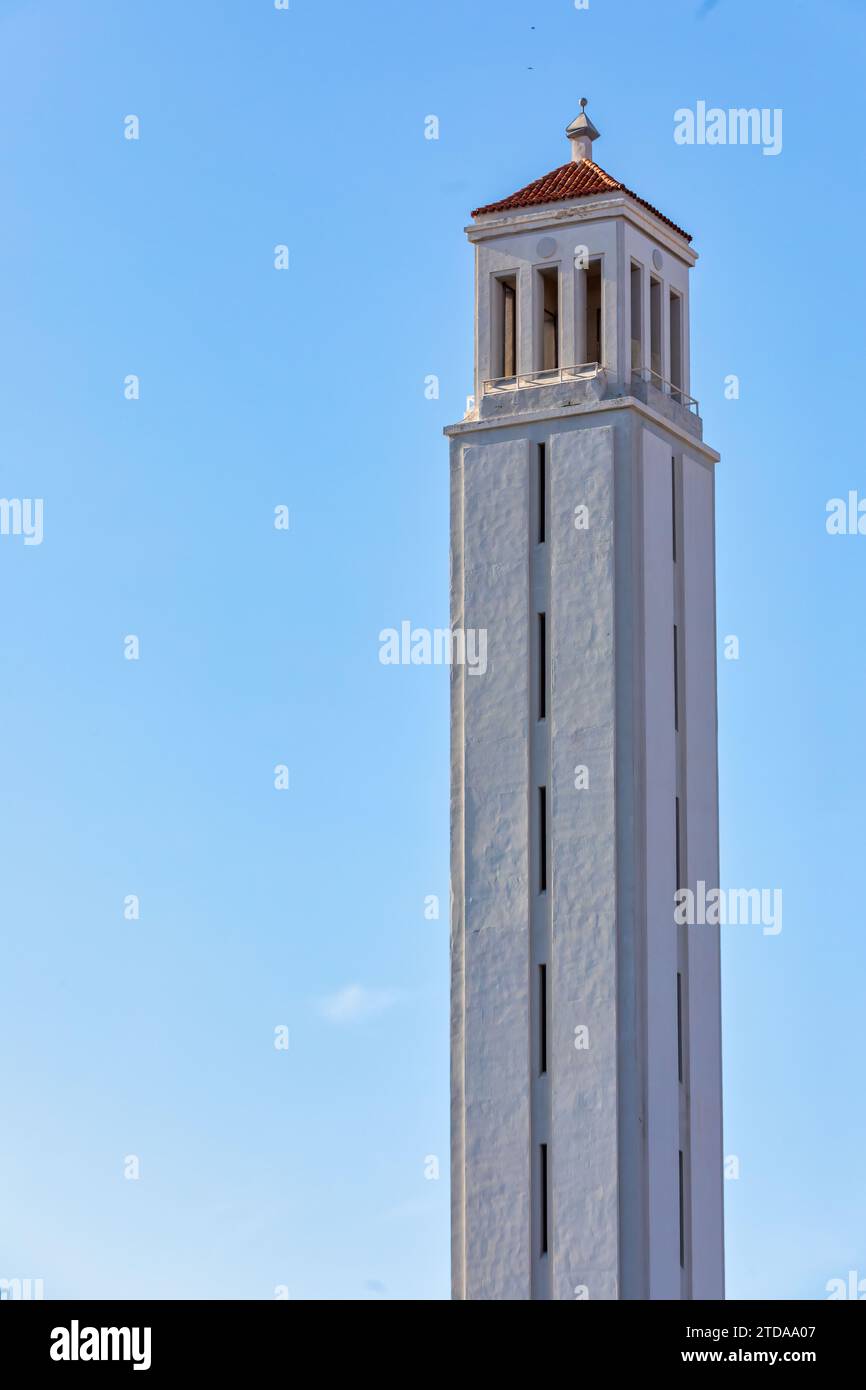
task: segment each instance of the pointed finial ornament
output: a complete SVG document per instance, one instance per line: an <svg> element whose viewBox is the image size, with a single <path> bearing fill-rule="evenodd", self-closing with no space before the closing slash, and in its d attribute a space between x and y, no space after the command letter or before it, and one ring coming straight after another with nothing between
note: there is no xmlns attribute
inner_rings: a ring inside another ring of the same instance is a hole
<svg viewBox="0 0 866 1390"><path fill-rule="evenodd" d="M567 128L566 133L571 143L572 149L572 161L577 162L583 159L593 160L592 147L593 141L599 137L599 132L586 114L586 108L589 100L583 96L580 100L580 114Z"/></svg>

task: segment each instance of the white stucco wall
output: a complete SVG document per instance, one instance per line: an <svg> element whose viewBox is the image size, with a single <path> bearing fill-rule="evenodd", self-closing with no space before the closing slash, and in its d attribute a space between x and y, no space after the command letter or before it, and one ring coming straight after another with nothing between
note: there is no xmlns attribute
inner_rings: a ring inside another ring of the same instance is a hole
<svg viewBox="0 0 866 1390"><path fill-rule="evenodd" d="M680 962L672 909L675 880L674 798L677 792L672 652L676 581L681 584L680 786L687 880L717 881L712 464L683 454L683 441L627 406L610 415L591 411L504 428L476 426L452 447L452 621L488 632L488 672L480 678L453 671L452 990L454 1295L458 1298L571 1299L583 1284L591 1299L717 1297L723 1284L718 940L689 931L688 963ZM549 1076L540 1082L532 1068L534 968L529 927L542 921L533 874L532 801L544 766L549 790ZM550 677L547 729L534 719L531 646L538 608L547 610ZM532 491L539 441L548 446L547 578L542 582L534 540ZM539 1135L549 1143L551 1249L539 1278L536 1152ZM695 1248L679 1271L679 1145L689 1161L687 1227ZM686 968L687 1084L677 1076L676 974ZM677 581L673 562L671 460L681 459L682 503ZM590 530L574 530L574 507L590 507ZM578 764L590 768L590 791L573 788ZM591 1048L574 1049L574 1028L589 1027Z"/></svg>
<svg viewBox="0 0 866 1390"><path fill-rule="evenodd" d="M645 847L643 926L645 934L645 1012L646 1140L649 1243L648 1296L655 1299L680 1298L679 1217L679 1103L677 1009L677 935L674 919L675 867L675 800L677 792L673 670L674 592L671 441L645 427L640 431L642 496L643 726L639 744L645 749L643 788Z"/></svg>
<svg viewBox="0 0 866 1390"><path fill-rule="evenodd" d="M550 1015L552 1299L574 1299L577 1286L585 1286L591 1300L618 1297L617 982L616 958L617 862L614 768L615 711L614 510L614 428L602 427L553 434L549 449L550 638L551 648L551 914ZM575 530L575 506L589 507L589 529ZM575 789L575 767L588 767L589 788ZM589 1029L589 1048L575 1049L575 1027Z"/></svg>
<svg viewBox="0 0 866 1390"><path fill-rule="evenodd" d="M711 466L686 454L683 458L683 542L686 691L685 708L687 735L685 771L687 792L686 869L688 884L694 889L698 879L716 887L719 883L715 589L714 480ZM689 1126L691 1153L690 1219L692 1234L692 1296L696 1299L716 1299L724 1297L722 1084L721 1053L720 947L719 928L703 925L688 928L688 1025L690 1072Z"/></svg>
<svg viewBox="0 0 866 1390"><path fill-rule="evenodd" d="M453 538L461 578L456 600L465 627L488 631L488 666L483 676L455 672L462 727L463 793L457 811L462 836L463 890L454 903L455 981L461 1002L455 1011L453 1043L460 1073L455 1079L463 1110L460 1164L455 1190L463 1209L458 1213L462 1250L458 1250L458 1267L465 1260L465 1280L455 1268L455 1281L468 1299L527 1299L530 1295L529 1074L528 799L528 626L529 448L527 440L467 446L455 481L465 525Z"/></svg>

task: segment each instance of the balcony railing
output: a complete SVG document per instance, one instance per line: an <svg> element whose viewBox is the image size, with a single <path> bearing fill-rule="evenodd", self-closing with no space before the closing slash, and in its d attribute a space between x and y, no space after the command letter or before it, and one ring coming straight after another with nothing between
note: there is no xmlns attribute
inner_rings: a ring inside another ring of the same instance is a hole
<svg viewBox="0 0 866 1390"><path fill-rule="evenodd" d="M697 400L683 391L681 387L663 377L658 373L649 368L644 367L632 369L632 381L641 380L653 385L664 394L668 395L675 401L683 405L692 413L699 417L699 404Z"/></svg>
<svg viewBox="0 0 866 1390"><path fill-rule="evenodd" d="M602 369L599 363L594 362L575 366L562 367L484 381L483 386L484 394L511 391L539 386L592 379L599 375Z"/></svg>

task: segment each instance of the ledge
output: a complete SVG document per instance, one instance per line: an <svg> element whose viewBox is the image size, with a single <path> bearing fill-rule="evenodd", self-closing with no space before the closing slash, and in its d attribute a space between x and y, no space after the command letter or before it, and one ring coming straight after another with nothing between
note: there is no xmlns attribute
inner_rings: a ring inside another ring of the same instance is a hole
<svg viewBox="0 0 866 1390"><path fill-rule="evenodd" d="M454 439L495 429L512 428L545 421L623 410L633 410L649 422L676 436L692 450L714 464L720 462L720 455L701 439L702 422L674 402L668 402L697 424L698 432L697 436L673 419L633 395L621 395L598 401L581 402L567 401L535 410L531 409L488 417L467 420L445 427L443 431L446 437ZM535 394L534 389L519 394ZM564 388L558 386L549 389L559 391Z"/></svg>

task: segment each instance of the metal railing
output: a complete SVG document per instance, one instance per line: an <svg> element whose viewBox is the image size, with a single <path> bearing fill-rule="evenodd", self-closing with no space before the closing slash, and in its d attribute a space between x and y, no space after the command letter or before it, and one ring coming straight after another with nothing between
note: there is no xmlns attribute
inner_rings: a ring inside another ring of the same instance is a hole
<svg viewBox="0 0 866 1390"><path fill-rule="evenodd" d="M484 394L494 393L581 380L589 380L598 376L602 369L599 363L595 362L575 366L561 367L483 381Z"/></svg>
<svg viewBox="0 0 866 1390"><path fill-rule="evenodd" d="M641 367L632 369L632 381L637 380L648 382L696 415L699 415L699 404L697 400L683 391L681 387L672 382L650 368Z"/></svg>

